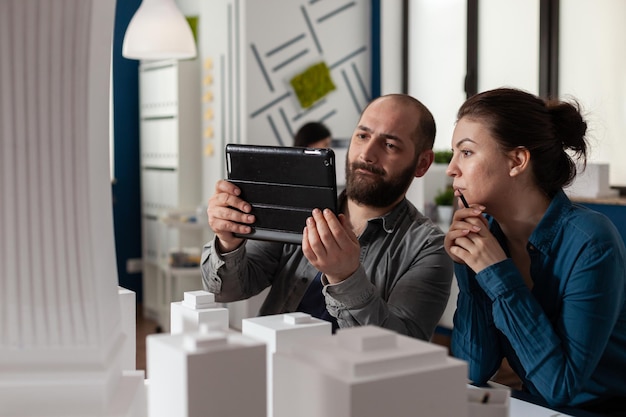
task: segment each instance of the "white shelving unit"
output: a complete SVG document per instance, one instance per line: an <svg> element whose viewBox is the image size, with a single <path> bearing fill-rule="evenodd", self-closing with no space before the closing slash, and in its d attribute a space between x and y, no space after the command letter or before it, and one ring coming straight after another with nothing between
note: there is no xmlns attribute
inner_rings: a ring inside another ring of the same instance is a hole
<svg viewBox="0 0 626 417"><path fill-rule="evenodd" d="M152 264L155 268L155 275L153 276L156 295L155 303L152 307L152 315L166 333L170 331L170 307L172 302L183 300L185 292L202 289L201 280L201 274L199 266L176 266L170 262L171 250L182 250L190 246L198 251L197 255L199 263L201 247L205 238L205 233L209 230L208 223L200 221L188 222L174 221L167 217L160 217L157 225L160 235L156 238L157 250L156 260ZM191 245L171 246L173 240L172 236L175 232L178 236L180 242L187 242Z"/></svg>
<svg viewBox="0 0 626 417"><path fill-rule="evenodd" d="M202 199L201 137L200 70L198 60L175 61L177 60L141 62L139 69L142 209L143 249L144 268L143 277L143 307L145 315L157 321L165 331L169 326L169 306L172 301L179 301L184 296L180 290L201 289L200 268L170 268L169 263L169 250L190 247L200 248L207 236L208 225L199 223L168 222L172 213L195 213L196 207L203 204Z"/></svg>

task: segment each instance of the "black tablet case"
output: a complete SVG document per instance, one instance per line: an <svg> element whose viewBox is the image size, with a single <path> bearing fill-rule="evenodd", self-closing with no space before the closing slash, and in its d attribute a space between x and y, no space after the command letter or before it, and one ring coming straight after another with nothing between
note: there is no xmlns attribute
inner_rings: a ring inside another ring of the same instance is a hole
<svg viewBox="0 0 626 417"><path fill-rule="evenodd" d="M317 149L290 147L232 144L226 144L226 161L228 180L241 188L241 198L251 204L253 213L256 218L252 233L239 236L251 239L275 241L288 243L301 244L303 228L314 207L320 209L329 208L337 213L337 193L334 152L330 149Z"/></svg>

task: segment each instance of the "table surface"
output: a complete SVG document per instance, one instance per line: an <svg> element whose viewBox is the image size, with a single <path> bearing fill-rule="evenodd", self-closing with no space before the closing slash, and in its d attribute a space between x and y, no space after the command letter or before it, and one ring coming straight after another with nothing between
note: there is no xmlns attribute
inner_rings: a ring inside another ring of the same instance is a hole
<svg viewBox="0 0 626 417"><path fill-rule="evenodd" d="M570 414L564 414L557 411L528 402L512 397L510 403L510 417L574 417Z"/></svg>
<svg viewBox="0 0 626 417"><path fill-rule="evenodd" d="M510 417L567 417L603 417L602 415L595 413L570 407L564 407L550 408L545 404L543 404L536 398L527 393L513 390L511 393L511 400Z"/></svg>
<svg viewBox="0 0 626 417"><path fill-rule="evenodd" d="M511 390L510 407L509 417L604 417L601 415L569 407L550 407L542 400L527 393L522 391L512 390L507 386L490 381L486 384L488 388L495 388Z"/></svg>

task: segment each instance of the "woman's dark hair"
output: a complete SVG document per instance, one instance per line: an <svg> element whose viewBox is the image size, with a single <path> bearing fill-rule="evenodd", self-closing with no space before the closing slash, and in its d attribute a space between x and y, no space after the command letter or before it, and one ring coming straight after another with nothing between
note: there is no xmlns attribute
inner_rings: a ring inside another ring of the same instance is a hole
<svg viewBox="0 0 626 417"><path fill-rule="evenodd" d="M485 123L500 146L506 152L522 146L530 151L532 171L537 183L549 197L553 197L557 191L571 183L576 175L577 171L575 163L567 151L573 151L576 158L586 164L587 148L587 141L585 137L587 125L581 114L579 105L575 100L571 103L552 99L544 100L534 95L518 89L508 88L500 88L473 95L458 110L457 119L466 118Z"/></svg>
<svg viewBox="0 0 626 417"><path fill-rule="evenodd" d="M331 137L331 133L329 129L323 124L319 122L308 122L301 127L296 134L294 138L294 146L299 147L307 147L314 143L329 137Z"/></svg>

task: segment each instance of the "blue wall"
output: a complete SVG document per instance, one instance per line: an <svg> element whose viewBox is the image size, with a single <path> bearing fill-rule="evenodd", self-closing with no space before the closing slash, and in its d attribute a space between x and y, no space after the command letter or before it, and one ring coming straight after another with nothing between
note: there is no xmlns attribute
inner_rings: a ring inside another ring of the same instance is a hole
<svg viewBox="0 0 626 417"><path fill-rule="evenodd" d="M612 221L614 223L625 242L626 242L626 206L615 205L601 204L585 203L581 204L591 209L602 213L608 216Z"/></svg>
<svg viewBox="0 0 626 417"><path fill-rule="evenodd" d="M112 188L114 227L119 285L137 293L137 302L142 302L142 273L129 274L126 271L126 262L129 258L142 258L140 181L138 85L138 61L123 58L121 54L124 34L130 20L141 3L141 0L117 0L112 55L113 100L115 181Z"/></svg>
<svg viewBox="0 0 626 417"><path fill-rule="evenodd" d="M372 99L379 97L381 94L381 44L380 40L381 36L381 5L380 0L371 0L371 46L372 50L371 57L371 76L372 78L371 83Z"/></svg>

